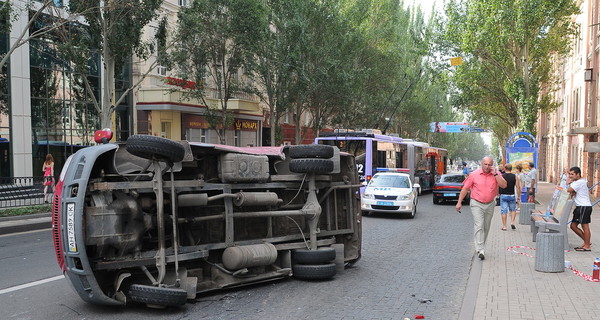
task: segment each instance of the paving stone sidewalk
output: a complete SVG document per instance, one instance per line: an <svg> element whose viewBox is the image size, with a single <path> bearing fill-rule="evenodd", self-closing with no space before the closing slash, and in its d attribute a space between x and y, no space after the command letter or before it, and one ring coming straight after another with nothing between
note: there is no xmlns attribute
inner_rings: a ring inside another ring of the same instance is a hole
<svg viewBox="0 0 600 320"><path fill-rule="evenodd" d="M483 262L476 258L474 263L481 263L481 276L473 319L481 320L486 319L567 319L571 320L582 319L600 319L600 283L587 281L579 275L568 269L560 273L543 273L535 270L535 251L527 248L519 248L507 249L514 246L535 247L529 225L519 225L519 215L516 219L516 230L501 231L500 207L496 206L490 233L487 241L486 258ZM600 256L600 219L598 207L594 207L590 226L592 233L592 243L599 243L589 252L577 252L572 249L582 244L582 240L569 229L568 234L570 250L565 253L565 260L572 261L573 268L591 276L594 259ZM554 188L554 184L539 182L537 200L541 203L535 208L544 212L551 198Z"/></svg>

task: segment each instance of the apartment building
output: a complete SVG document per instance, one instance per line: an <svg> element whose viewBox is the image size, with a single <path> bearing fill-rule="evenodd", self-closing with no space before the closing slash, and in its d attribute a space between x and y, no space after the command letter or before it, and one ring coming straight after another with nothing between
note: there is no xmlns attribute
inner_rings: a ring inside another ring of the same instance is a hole
<svg viewBox="0 0 600 320"><path fill-rule="evenodd" d="M600 131L599 107L600 91L598 79L600 75L599 60L600 48L598 39L599 29L600 0L577 1L582 14L574 17L579 29L579 34L573 39L571 55L563 57L553 57L555 66L555 75L559 81L554 88L554 101L561 105L551 113L540 113L537 126L537 136L540 146L539 161L538 165L542 180L557 182L563 169L578 166L582 168L582 176L588 180L590 187L600 181L599 169L600 151L599 135ZM598 196L600 192L595 188L594 193Z"/></svg>

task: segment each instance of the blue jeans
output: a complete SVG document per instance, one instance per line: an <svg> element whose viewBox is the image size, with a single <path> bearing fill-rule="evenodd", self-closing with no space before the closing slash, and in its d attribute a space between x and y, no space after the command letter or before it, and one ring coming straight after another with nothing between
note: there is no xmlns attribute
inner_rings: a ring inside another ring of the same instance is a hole
<svg viewBox="0 0 600 320"><path fill-rule="evenodd" d="M516 199L514 195L501 194L500 197L500 213L503 214L507 214L509 211L512 212L516 211Z"/></svg>

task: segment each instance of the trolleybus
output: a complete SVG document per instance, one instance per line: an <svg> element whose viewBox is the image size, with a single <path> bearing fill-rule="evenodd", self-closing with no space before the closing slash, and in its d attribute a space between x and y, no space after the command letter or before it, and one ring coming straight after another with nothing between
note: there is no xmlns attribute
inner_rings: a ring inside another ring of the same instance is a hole
<svg viewBox="0 0 600 320"><path fill-rule="evenodd" d="M426 143L402 138L396 136L379 134L374 130L366 130L364 131L323 132L315 140L315 144L322 144L336 146L342 151L354 155L356 159L357 169L361 182L368 182L379 168L403 168L411 175L411 180L420 185L420 191L432 190L437 177L447 172L448 153L446 149L433 147Z"/></svg>

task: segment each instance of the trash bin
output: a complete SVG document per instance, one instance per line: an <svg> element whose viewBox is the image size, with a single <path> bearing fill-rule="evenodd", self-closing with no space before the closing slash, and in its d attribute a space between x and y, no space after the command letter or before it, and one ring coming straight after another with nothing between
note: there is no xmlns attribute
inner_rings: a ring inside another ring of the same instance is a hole
<svg viewBox="0 0 600 320"><path fill-rule="evenodd" d="M528 199L527 188L523 187L522 189L521 196L521 203L526 203Z"/></svg>
<svg viewBox="0 0 600 320"><path fill-rule="evenodd" d="M519 224L522 225L529 225L532 223L531 220L531 213L535 208L535 204L533 203L521 203L520 207L519 218Z"/></svg>
<svg viewBox="0 0 600 320"><path fill-rule="evenodd" d="M553 273L564 272L565 265L564 244L564 235L559 233L538 233L537 236L536 246L535 269L536 271Z"/></svg>

